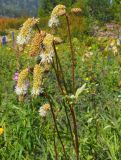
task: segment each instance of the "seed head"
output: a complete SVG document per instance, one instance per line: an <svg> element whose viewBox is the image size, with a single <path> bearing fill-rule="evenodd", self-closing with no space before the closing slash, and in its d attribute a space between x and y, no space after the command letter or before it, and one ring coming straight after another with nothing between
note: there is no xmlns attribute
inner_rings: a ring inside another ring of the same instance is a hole
<svg viewBox="0 0 121 160"><path fill-rule="evenodd" d="M81 8L72 8L71 11L73 13L78 14L76 13L81 13L82 12Z"/></svg>

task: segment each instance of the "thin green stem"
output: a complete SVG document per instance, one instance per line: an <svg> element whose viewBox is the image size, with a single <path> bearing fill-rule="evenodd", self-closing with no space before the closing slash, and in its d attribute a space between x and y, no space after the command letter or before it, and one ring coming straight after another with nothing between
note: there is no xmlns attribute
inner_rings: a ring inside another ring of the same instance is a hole
<svg viewBox="0 0 121 160"><path fill-rule="evenodd" d="M64 82L64 86L67 93L68 93L66 83L65 81L63 72L61 64L56 50L55 44L53 43L54 50L56 58L57 59L56 62L59 63L60 71L61 69L62 77ZM75 148L75 142L74 141L72 129L69 118L67 108L65 105L65 101L64 104L64 106L67 119L70 130L70 132L72 140L73 147ZM56 75L58 76L58 80L59 79L59 75L57 73ZM60 87L60 84L59 85ZM63 92L62 93L63 95Z"/></svg>
<svg viewBox="0 0 121 160"><path fill-rule="evenodd" d="M55 72L57 81L58 83L58 85L62 94L65 95L62 87L61 84L57 71L55 67L54 61L53 60L52 66Z"/></svg>
<svg viewBox="0 0 121 160"><path fill-rule="evenodd" d="M60 66L60 69L63 81L66 92L68 93L68 91L66 83L64 76L63 70L61 65L60 60L57 53L55 45L54 41L53 44L53 46L55 54L57 66L59 66L57 68L57 72Z"/></svg>
<svg viewBox="0 0 121 160"><path fill-rule="evenodd" d="M72 106L69 106L72 117L74 126L75 142L76 146L76 154L77 158L76 156L77 160L79 160L79 146L78 137L77 128L75 115L74 110Z"/></svg>
<svg viewBox="0 0 121 160"><path fill-rule="evenodd" d="M55 160L58 160L58 153L56 144L55 135L55 126L54 129L54 146L55 156Z"/></svg>
<svg viewBox="0 0 121 160"><path fill-rule="evenodd" d="M72 143L75 150L76 150L74 139L71 125L69 117L67 108L65 104L65 102L63 102L64 104L65 111L68 123L69 127L72 140Z"/></svg>
<svg viewBox="0 0 121 160"><path fill-rule="evenodd" d="M71 53L72 57L72 82L73 94L75 91L75 69L74 64L75 58L74 60L75 56L74 51L72 43L71 33L69 21L68 15L66 13L65 17L66 15L66 19L68 31L69 40Z"/></svg>
<svg viewBox="0 0 121 160"><path fill-rule="evenodd" d="M73 107L69 104L69 101L68 103L69 107L72 117L74 128L75 142L74 144L73 137L73 133L71 133L72 138L72 142L74 146L76 153L77 160L79 160L79 144L78 139L77 128L75 115ZM61 64L58 57L56 56L58 56L57 53L55 46L56 45L53 45L56 57L58 59L59 65L61 68L61 72L63 73L62 69ZM55 68L57 78L58 80L59 87L62 88L61 86L61 82L60 82L58 73L57 72ZM65 83L66 94L67 92L68 94L67 88ZM65 94L61 88L61 90L63 95L65 95ZM63 74L63 78L64 80L64 76ZM72 131L71 129L70 131ZM71 125L70 126L71 128Z"/></svg>
<svg viewBox="0 0 121 160"><path fill-rule="evenodd" d="M71 33L69 21L68 15L66 13L65 17L66 16L67 25L68 29L68 33L70 45L70 48L72 56L72 82L73 84L72 83L73 89L73 95L75 92L75 67L74 66L75 56L72 43ZM73 106L69 105L70 111L72 116L74 127L75 140L76 146L76 152L77 160L79 160L79 144L78 139L77 128L75 115L74 111Z"/></svg>
<svg viewBox="0 0 121 160"><path fill-rule="evenodd" d="M65 159L66 160L67 160L67 157L65 147L62 140L58 129L55 115L54 111L50 98L48 96L48 98L50 105L51 111L53 118L56 131L59 139L62 146L63 151Z"/></svg>

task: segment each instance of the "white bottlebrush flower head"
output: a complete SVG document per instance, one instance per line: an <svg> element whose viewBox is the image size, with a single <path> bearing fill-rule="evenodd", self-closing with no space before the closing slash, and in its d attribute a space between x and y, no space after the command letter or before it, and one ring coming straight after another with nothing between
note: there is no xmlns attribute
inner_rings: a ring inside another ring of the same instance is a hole
<svg viewBox="0 0 121 160"><path fill-rule="evenodd" d="M17 37L17 44L21 45L26 44L27 44L30 38L30 33L31 35L32 27L40 20L38 19L32 18L28 18L25 22L21 28L18 36Z"/></svg>

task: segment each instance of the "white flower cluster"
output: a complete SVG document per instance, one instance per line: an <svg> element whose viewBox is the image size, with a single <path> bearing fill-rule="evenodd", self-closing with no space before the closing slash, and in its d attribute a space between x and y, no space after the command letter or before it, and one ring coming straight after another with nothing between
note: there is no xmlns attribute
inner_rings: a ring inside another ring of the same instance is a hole
<svg viewBox="0 0 121 160"><path fill-rule="evenodd" d="M50 52L44 53L46 52L42 52L40 53L41 61L42 64L48 63L52 63L54 55L55 55L54 52L53 48L51 47L49 51Z"/></svg>
<svg viewBox="0 0 121 160"><path fill-rule="evenodd" d="M53 35L49 34L47 34L43 41L44 48L40 53L41 63L44 64L48 63L48 64L52 63L54 55L55 55L53 47L53 43L54 39Z"/></svg>
<svg viewBox="0 0 121 160"><path fill-rule="evenodd" d="M46 103L48 104L44 104L44 105L40 107L39 111L39 115L42 117L45 117L47 115L47 111L50 110L50 104Z"/></svg>
<svg viewBox="0 0 121 160"><path fill-rule="evenodd" d="M28 87L25 85L24 85L21 87L19 87L18 84L15 88L15 91L17 95L25 95L27 92Z"/></svg>
<svg viewBox="0 0 121 160"><path fill-rule="evenodd" d="M50 28L59 26L60 23L59 20L57 16L52 16L49 21L48 24L48 25Z"/></svg>

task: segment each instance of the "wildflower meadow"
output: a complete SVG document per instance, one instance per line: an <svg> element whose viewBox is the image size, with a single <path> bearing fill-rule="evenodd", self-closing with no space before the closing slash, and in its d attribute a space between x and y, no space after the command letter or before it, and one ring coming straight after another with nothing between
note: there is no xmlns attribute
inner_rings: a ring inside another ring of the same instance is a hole
<svg viewBox="0 0 121 160"><path fill-rule="evenodd" d="M34 17L11 18L11 19L2 17L0 29L1 40L0 49L0 160L121 160L121 24L118 7L114 15L115 19L103 22L104 18L109 11L105 10L103 14L98 14L95 9L96 16L89 16L87 10L87 5L80 0L71 4L61 3L49 8L49 3L48 1L49 14L45 13L40 6L38 16ZM114 7L117 3L112 7L111 18ZM108 5L113 5L112 0ZM88 5L93 4L91 0Z"/></svg>

